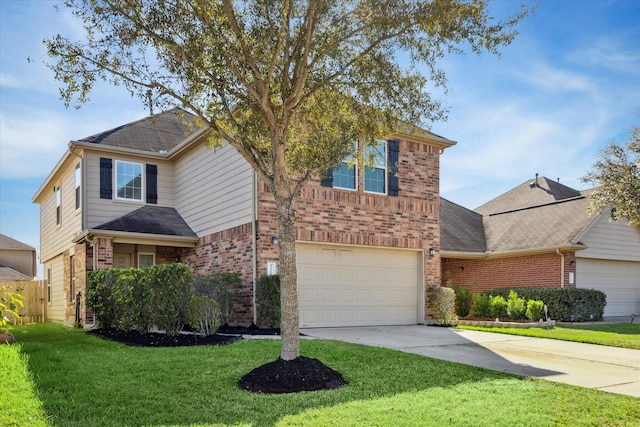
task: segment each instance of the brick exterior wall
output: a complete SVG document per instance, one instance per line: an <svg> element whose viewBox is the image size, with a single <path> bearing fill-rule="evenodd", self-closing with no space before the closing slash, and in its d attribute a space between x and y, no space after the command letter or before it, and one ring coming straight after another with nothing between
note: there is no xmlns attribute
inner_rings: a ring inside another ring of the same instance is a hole
<svg viewBox="0 0 640 427"><path fill-rule="evenodd" d="M231 319L233 323L248 324L253 323L253 258L252 227L250 223L229 229L200 238L195 249L183 249L181 257L183 262L191 266L193 273L197 275L205 275L217 272L226 272L239 273L243 281L243 286L234 308L235 319Z"/></svg>
<svg viewBox="0 0 640 427"><path fill-rule="evenodd" d="M473 293L480 293L490 289L514 287L561 287L561 257L556 252L523 256L486 259L442 259L442 286L449 280L455 285L468 285ZM576 279L575 252L562 252L564 256L564 282L565 286L575 287ZM569 273L573 273L574 283L569 285Z"/></svg>
<svg viewBox="0 0 640 427"><path fill-rule="evenodd" d="M398 179L400 192L398 197L364 193L363 173L358 173L358 191L341 190L321 186L320 180L313 180L303 188L295 209L298 215L297 228L297 241L411 249L420 249L424 251L424 283L426 288L441 285L441 272L439 254L440 231L439 226L439 151L436 147L407 141L399 141ZM271 242L271 236L278 236L275 202L263 181L258 183L258 211L257 264L258 276L265 273L267 261L278 261L278 247ZM428 256L430 246L436 250L436 257Z"/></svg>

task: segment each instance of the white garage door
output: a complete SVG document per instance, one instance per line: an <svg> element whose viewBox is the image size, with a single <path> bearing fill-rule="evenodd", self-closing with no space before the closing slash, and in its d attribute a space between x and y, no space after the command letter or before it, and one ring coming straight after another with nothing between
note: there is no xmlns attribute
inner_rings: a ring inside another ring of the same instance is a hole
<svg viewBox="0 0 640 427"><path fill-rule="evenodd" d="M640 262L615 261L577 258L577 277L578 287L602 290L607 296L607 303L604 314L606 316L628 316L632 314L640 314Z"/></svg>
<svg viewBox="0 0 640 427"><path fill-rule="evenodd" d="M326 327L417 324L418 319L421 276L421 252L410 251L374 249L358 247L297 244L297 257L298 279L301 327Z"/></svg>

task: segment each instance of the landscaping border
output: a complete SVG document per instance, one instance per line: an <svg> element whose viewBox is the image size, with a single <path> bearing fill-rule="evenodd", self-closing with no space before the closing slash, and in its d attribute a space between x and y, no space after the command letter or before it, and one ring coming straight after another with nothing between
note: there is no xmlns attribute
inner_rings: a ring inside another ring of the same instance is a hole
<svg viewBox="0 0 640 427"><path fill-rule="evenodd" d="M556 326L556 321L554 320L534 322L504 322L497 319L495 320L458 320L457 324L460 326L494 327L505 328L520 328L524 329L533 328L548 328Z"/></svg>

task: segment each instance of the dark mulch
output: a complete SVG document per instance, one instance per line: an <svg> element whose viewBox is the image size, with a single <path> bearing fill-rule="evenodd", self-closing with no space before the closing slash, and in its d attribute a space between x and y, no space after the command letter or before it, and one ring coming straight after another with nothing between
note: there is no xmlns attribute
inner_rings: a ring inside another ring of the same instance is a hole
<svg viewBox="0 0 640 427"><path fill-rule="evenodd" d="M340 373L328 367L316 359L301 356L290 361L279 359L261 366L243 376L237 384L239 388L257 393L288 393L304 391L329 390L334 389L346 384L346 382Z"/></svg>
<svg viewBox="0 0 640 427"><path fill-rule="evenodd" d="M152 347L170 347L189 346L212 345L223 345L230 344L242 339L240 336L233 336L213 334L208 336L204 336L190 333L182 333L174 337L161 333L141 333L137 331L130 331L128 332L111 328L100 328L87 331L88 334L98 336L104 339L115 341L131 346Z"/></svg>
<svg viewBox="0 0 640 427"><path fill-rule="evenodd" d="M241 378L237 384L240 389L261 393L290 393L304 391L327 390L334 389L347 384L341 374L325 365L316 359L301 356L291 361L278 360L258 367ZM203 336L192 333L182 333L174 337L169 336L163 333L147 333L143 334L137 331L128 332L111 328L100 328L87 331L88 334L132 346L155 347L168 347L230 344L242 339L240 335L280 335L280 330L276 328L270 329L261 329L254 325L246 327L223 325L218 329L217 333L207 336Z"/></svg>

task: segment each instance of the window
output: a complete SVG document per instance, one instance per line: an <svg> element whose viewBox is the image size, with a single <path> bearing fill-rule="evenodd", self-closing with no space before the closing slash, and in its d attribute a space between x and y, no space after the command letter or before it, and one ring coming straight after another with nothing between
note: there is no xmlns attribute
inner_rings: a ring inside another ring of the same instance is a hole
<svg viewBox="0 0 640 427"><path fill-rule="evenodd" d="M355 190L357 185L357 161L352 153L345 160L333 169L333 187L338 188ZM357 141L354 145L354 152L357 151Z"/></svg>
<svg viewBox="0 0 640 427"><path fill-rule="evenodd" d="M54 188L54 190L56 201L56 225L60 225L61 221L61 189L59 185Z"/></svg>
<svg viewBox="0 0 640 427"><path fill-rule="evenodd" d="M76 166L75 171L75 208L78 209L80 208L80 200L81 178L81 173L80 164L79 162Z"/></svg>
<svg viewBox="0 0 640 427"><path fill-rule="evenodd" d="M142 201L142 164L122 161L116 161L116 197L119 199Z"/></svg>
<svg viewBox="0 0 640 427"><path fill-rule="evenodd" d="M142 268L149 267L153 266L155 263L155 254L151 253L139 253L138 256L138 268Z"/></svg>
<svg viewBox="0 0 640 427"><path fill-rule="evenodd" d="M364 154L365 158L364 177L364 190L367 192L386 194L387 164L386 141L380 141L377 145L366 147Z"/></svg>

